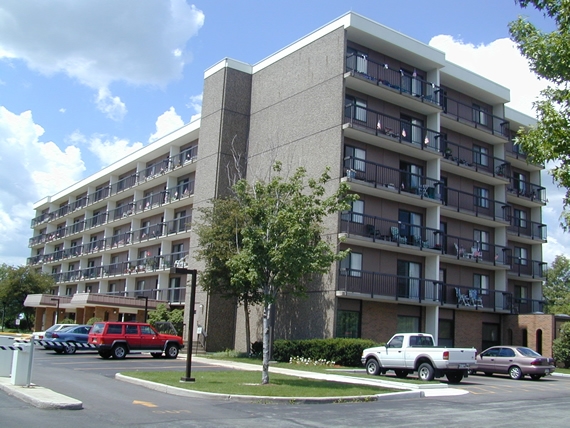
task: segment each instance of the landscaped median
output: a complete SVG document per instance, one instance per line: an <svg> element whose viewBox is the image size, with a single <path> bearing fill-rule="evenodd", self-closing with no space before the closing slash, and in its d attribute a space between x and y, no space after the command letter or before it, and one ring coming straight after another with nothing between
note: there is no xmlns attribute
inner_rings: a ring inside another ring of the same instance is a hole
<svg viewBox="0 0 570 428"><path fill-rule="evenodd" d="M310 367L296 367L295 365L285 368L283 363L270 367L270 384L261 385L261 365L231 360L221 360L199 357L194 357L193 362L203 364L210 364L227 368L227 370L212 371L195 371L192 375L196 382L181 382L182 372L126 372L116 375L117 379L141 385L162 392L177 395L197 397L206 397L253 402L279 401L289 403L315 403L376 401L380 399L423 397L424 393L417 383L391 382L381 377L359 377L327 372L323 367L315 366L313 371Z"/></svg>

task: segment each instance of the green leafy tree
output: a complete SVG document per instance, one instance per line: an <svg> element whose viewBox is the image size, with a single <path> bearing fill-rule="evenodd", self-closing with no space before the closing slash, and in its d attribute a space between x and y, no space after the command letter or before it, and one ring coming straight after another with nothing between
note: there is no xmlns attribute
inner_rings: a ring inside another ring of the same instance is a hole
<svg viewBox="0 0 570 428"><path fill-rule="evenodd" d="M250 306L262 302L262 294L256 285L247 280L241 282L235 277L232 283L230 266L226 263L240 251L242 238L241 232L245 221L244 213L240 209L238 201L234 198L224 198L214 200L211 206L200 209L203 218L208 219L208 223L196 225L196 229L200 244L200 249L197 253L196 258L205 262L206 269L200 273L200 285L207 292L219 294L228 299L235 299L239 304L243 305L245 317L245 333L246 349L249 356L251 349L250 314Z"/></svg>
<svg viewBox="0 0 570 428"><path fill-rule="evenodd" d="M549 32L542 32L534 25L522 17L509 24L511 37L517 44L522 54L528 59L530 67L541 79L547 80L550 84L533 104L537 114L537 124L528 131L519 131L516 141L532 163L544 164L550 161L556 161L555 167L550 172L556 182L567 190L563 202L565 210L561 217L561 224L567 231L570 224L570 213L568 209L570 202L570 39L570 2L566 0L515 0L523 8L533 6L555 22L556 30Z"/></svg>
<svg viewBox="0 0 570 428"><path fill-rule="evenodd" d="M156 306L158 307L154 310L148 312L148 323L154 326L159 322L169 322L173 325L177 332L177 334L181 335L183 330L184 320L183 314L183 310L179 309L169 310L166 304L161 303Z"/></svg>
<svg viewBox="0 0 570 428"><path fill-rule="evenodd" d="M305 168L299 168L288 180L281 177L282 163L276 162L273 168L275 175L267 182L258 181L252 184L242 178L233 187L233 198L237 201L241 215L239 247L225 262L230 271L230 284L239 288L245 285L258 290L263 306L263 349L262 384L269 384L270 321L276 300L280 294L285 292L299 296L305 296L308 284L318 276L328 272L332 263L345 257L349 251L338 252L334 244L322 238L322 225L325 217L349 209L351 201L358 196L348 194L349 186L342 182L333 194L326 196L325 184L331 180L328 167L318 179L308 178Z"/></svg>
<svg viewBox="0 0 570 428"><path fill-rule="evenodd" d="M542 290L547 303L547 312L551 314L570 314L570 259L560 255L555 258L546 274L546 280Z"/></svg>
<svg viewBox="0 0 570 428"><path fill-rule="evenodd" d="M20 312L24 314L24 324L21 328L29 330L32 328L34 320L34 308L24 307L24 302L28 294L36 294L47 293L55 284L53 278L47 274L40 273L28 266L15 267L4 264L0 265L0 302L3 312L3 322L8 326L12 325Z"/></svg>
<svg viewBox="0 0 570 428"><path fill-rule="evenodd" d="M558 364L562 364L566 368L570 368L570 322L565 322L567 323L562 324L559 337L553 341L553 357Z"/></svg>

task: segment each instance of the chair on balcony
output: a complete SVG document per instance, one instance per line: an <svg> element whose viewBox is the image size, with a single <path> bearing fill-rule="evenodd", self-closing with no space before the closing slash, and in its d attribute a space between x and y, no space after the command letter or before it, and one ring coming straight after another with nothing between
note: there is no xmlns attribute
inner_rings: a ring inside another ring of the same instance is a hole
<svg viewBox="0 0 570 428"><path fill-rule="evenodd" d="M460 288L459 287L455 287L455 289L457 300L458 305L471 306L471 302L468 294L464 294L462 293Z"/></svg>
<svg viewBox="0 0 570 428"><path fill-rule="evenodd" d="M381 236L380 231L381 230L375 229L374 225L370 224L367 224L366 227L366 235L369 237L374 238L378 238Z"/></svg>
<svg viewBox="0 0 570 428"><path fill-rule="evenodd" d="M424 248L428 248L429 246L429 241L427 240L422 240L421 236L416 235L415 234L413 238L414 240L414 245L417 246Z"/></svg>
<svg viewBox="0 0 570 428"><path fill-rule="evenodd" d="M400 236L399 230L398 227L393 226L393 227L390 228L390 232L392 241L397 242L401 244L407 244L407 238L405 237Z"/></svg>
<svg viewBox="0 0 570 428"><path fill-rule="evenodd" d="M468 292L469 299L472 305L476 307L483 307L483 304L481 296L479 296L478 291L475 289L470 289Z"/></svg>

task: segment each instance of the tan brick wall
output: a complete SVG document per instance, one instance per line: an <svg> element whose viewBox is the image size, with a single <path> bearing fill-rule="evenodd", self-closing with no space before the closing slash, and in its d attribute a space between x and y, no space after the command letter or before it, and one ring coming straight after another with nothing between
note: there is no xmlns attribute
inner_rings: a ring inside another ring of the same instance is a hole
<svg viewBox="0 0 570 428"><path fill-rule="evenodd" d="M541 353L543 356L552 357L552 342L555 337L555 323L553 315L508 315L504 317L503 330L503 344L509 344L509 330L512 330L512 345L518 345L522 346L524 342L523 336L525 328L527 333L527 346ZM539 330L542 334L542 344L537 343L537 333Z"/></svg>
<svg viewBox="0 0 570 428"><path fill-rule="evenodd" d="M482 313L475 311L459 311L455 311L455 329L454 346L457 347L475 348L481 351L482 335Z"/></svg>

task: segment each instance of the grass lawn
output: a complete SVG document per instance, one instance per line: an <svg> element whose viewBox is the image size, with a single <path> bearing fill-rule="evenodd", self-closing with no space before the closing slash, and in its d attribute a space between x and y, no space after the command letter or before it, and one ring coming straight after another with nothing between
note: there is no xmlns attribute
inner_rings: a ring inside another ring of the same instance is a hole
<svg viewBox="0 0 570 428"><path fill-rule="evenodd" d="M555 372L556 373L566 374L570 374L570 369L566 368L557 368Z"/></svg>
<svg viewBox="0 0 570 428"><path fill-rule="evenodd" d="M205 372L196 372L192 374L196 382L180 382L185 373L177 372L122 372L123 375L186 389L205 392L239 395L282 397L337 397L372 395L399 391L393 389L360 385L356 385L302 378L274 373L269 374L270 384L261 386L261 371L257 372L234 370Z"/></svg>

